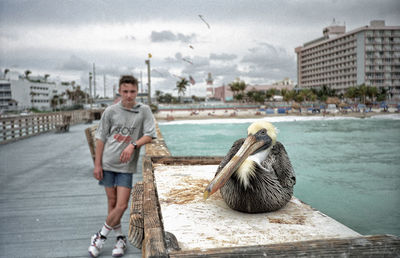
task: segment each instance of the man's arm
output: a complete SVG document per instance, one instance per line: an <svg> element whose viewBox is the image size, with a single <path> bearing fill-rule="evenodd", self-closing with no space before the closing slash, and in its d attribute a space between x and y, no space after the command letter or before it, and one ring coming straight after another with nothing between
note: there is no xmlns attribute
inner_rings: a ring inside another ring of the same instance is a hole
<svg viewBox="0 0 400 258"><path fill-rule="evenodd" d="M96 139L96 143L95 160L95 164L93 173L94 177L98 180L101 180L103 177L102 163L102 159L104 147L104 142L99 139Z"/></svg>
<svg viewBox="0 0 400 258"><path fill-rule="evenodd" d="M123 163L127 163L130 159L134 151L134 146L131 144L129 144L122 152L120 156L120 161ZM152 141L152 137L145 135L144 135L136 141L137 147L138 148ZM95 154L97 155L97 153ZM95 157L97 158L97 156ZM97 148L96 149L97 151Z"/></svg>

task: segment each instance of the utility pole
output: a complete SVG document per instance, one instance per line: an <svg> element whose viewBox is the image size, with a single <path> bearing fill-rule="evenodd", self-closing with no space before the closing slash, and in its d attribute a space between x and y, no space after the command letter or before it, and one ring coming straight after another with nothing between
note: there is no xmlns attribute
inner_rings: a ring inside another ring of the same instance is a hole
<svg viewBox="0 0 400 258"><path fill-rule="evenodd" d="M150 67L150 56L149 54L149 59L145 60L145 62L147 65L148 81L148 105L151 105L151 84Z"/></svg>
<svg viewBox="0 0 400 258"><path fill-rule="evenodd" d="M92 83L91 85L92 79L92 74L93 73L89 72L89 97L90 109L92 109L92 85L91 87Z"/></svg>
<svg viewBox="0 0 400 258"><path fill-rule="evenodd" d="M140 71L140 92L143 93L143 84L142 71Z"/></svg>
<svg viewBox="0 0 400 258"><path fill-rule="evenodd" d="M96 98L97 94L96 93L96 78L95 67L95 63L93 63L93 80L94 92L94 96L92 97Z"/></svg>
<svg viewBox="0 0 400 258"><path fill-rule="evenodd" d="M104 85L104 98L106 98L106 76L104 73L103 77Z"/></svg>
<svg viewBox="0 0 400 258"><path fill-rule="evenodd" d="M143 93L143 82L142 71L140 71L140 93ZM143 102L143 94L140 98L140 101Z"/></svg>

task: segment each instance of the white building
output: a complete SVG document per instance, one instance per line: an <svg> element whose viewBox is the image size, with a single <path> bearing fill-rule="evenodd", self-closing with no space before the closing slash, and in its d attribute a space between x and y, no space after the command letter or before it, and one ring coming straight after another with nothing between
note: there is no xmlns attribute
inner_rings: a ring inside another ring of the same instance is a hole
<svg viewBox="0 0 400 258"><path fill-rule="evenodd" d="M387 89L393 99L400 99L400 26L386 26L384 21L371 21L369 26L365 26L346 32L346 27L337 25L329 26L323 30L323 37L311 41L295 49L297 56L297 80L299 88L319 88L325 85L344 93L347 88L363 84L370 86L382 87Z"/></svg>
<svg viewBox="0 0 400 258"><path fill-rule="evenodd" d="M12 100L11 85L10 81L6 80L0 80L0 110L15 110L16 108L16 102Z"/></svg>
<svg viewBox="0 0 400 258"><path fill-rule="evenodd" d="M67 89L72 90L72 86L68 84L49 82L43 77L32 77L27 79L13 73L8 73L6 78L0 81L0 109L5 110L21 110L33 108L41 110L50 110L53 108L52 104L52 100L56 95L63 99L63 101L66 105L70 105L66 91Z"/></svg>

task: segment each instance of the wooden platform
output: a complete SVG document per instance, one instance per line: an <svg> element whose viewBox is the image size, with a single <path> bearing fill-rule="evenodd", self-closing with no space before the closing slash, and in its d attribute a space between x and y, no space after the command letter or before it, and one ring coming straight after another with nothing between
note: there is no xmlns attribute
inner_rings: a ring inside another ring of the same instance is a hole
<svg viewBox="0 0 400 258"><path fill-rule="evenodd" d="M282 211L254 216L265 216L267 228L261 229L257 227L257 223L252 224L254 231L261 230L261 236L267 235L267 244L246 242L251 236L244 234L249 232L249 228L245 233L238 230L226 233L231 237L215 239L216 235L210 236L205 233L219 230L220 234L235 223L244 228L251 214L246 214L228 210L232 217L221 216L220 218L210 215L210 211L216 207L216 203L222 207L224 206L223 201L214 196L214 203L204 204L200 207L193 206L185 211L172 206L175 213L162 208L171 204L184 205L195 202L201 202L197 192L199 188L196 184L203 177L183 181L188 187L183 186L176 191L167 190L173 183L170 179L168 187L161 179L167 177L168 170L178 167L178 171L172 171L172 177L185 178L185 173L193 174L198 166L206 166L219 164L220 158L198 157L146 157L144 161L143 174L143 194L144 238L142 251L144 257L196 257L200 256L213 257L221 257L274 256L278 257L311 256L346 256L395 257L400 255L400 237L387 235L371 236L363 236L305 204L295 199L286 207ZM188 235L178 233L183 223L184 232L195 232L190 241ZM170 232L176 237L178 246L171 239ZM192 221L185 224L183 216L188 220L192 216ZM202 224L205 218L209 223ZM196 214L202 216L196 218ZM257 238L255 235L251 241ZM215 242L210 245L206 243ZM163 174L157 177L158 173Z"/></svg>

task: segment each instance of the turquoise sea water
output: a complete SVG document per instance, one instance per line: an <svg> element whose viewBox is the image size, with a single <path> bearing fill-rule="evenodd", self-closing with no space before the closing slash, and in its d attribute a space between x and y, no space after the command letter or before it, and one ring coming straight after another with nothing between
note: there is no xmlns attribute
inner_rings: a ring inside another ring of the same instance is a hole
<svg viewBox="0 0 400 258"><path fill-rule="evenodd" d="M400 236L400 116L392 116L362 119L328 119L320 117L308 121L301 118L280 118L276 121L271 121L279 130L278 138L284 145L288 153L297 176L297 182L295 186L295 196L315 208L364 235L377 234L392 234ZM236 139L246 136L247 128L253 120L237 120L191 121L164 123L159 124L161 130L168 147L174 156L224 156Z"/></svg>

